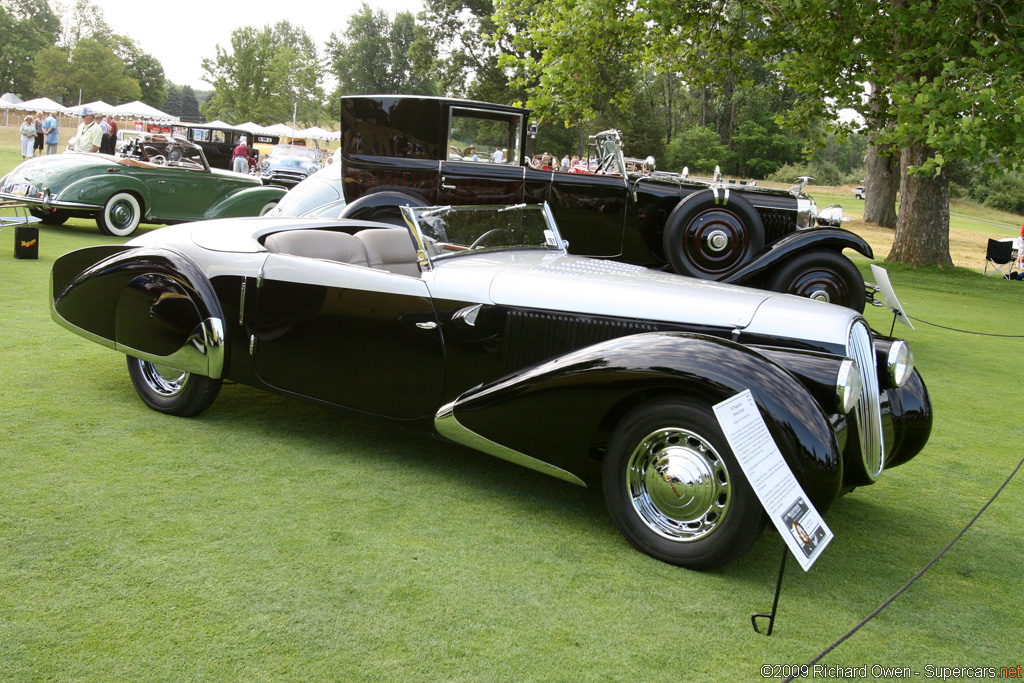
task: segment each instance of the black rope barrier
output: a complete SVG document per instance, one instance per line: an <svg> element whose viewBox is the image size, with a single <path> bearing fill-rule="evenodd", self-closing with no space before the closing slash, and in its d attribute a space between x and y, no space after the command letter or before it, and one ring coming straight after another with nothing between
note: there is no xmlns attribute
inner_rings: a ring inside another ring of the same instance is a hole
<svg viewBox="0 0 1024 683"><path fill-rule="evenodd" d="M849 631L808 662L805 668L808 669L853 635L880 613L890 604L901 595L929 569L956 543L995 500L1024 465L1024 457L1022 459L998 489L959 533L930 561L912 578L871 613ZM795 674L784 679L784 683L788 683L794 680Z"/></svg>

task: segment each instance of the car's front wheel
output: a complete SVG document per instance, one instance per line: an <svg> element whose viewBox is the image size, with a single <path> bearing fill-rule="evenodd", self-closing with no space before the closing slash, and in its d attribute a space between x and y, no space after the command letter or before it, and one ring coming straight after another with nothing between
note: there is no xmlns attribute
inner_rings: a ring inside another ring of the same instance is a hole
<svg viewBox="0 0 1024 683"><path fill-rule="evenodd" d="M694 569L709 569L724 565L746 553L762 532L766 519L761 506L732 453L710 406L702 401L680 398L664 398L649 401L632 410L619 423L613 433L603 465L602 480L605 500L612 519L626 539L637 549L662 561Z"/></svg>
<svg viewBox="0 0 1024 683"><path fill-rule="evenodd" d="M273 202L269 202L264 205L261 209L258 215L260 216L264 216L277 206L278 202L274 201Z"/></svg>
<svg viewBox="0 0 1024 683"><path fill-rule="evenodd" d="M215 400L222 384L222 380L194 374L128 356L127 361L129 375L136 391L146 405L159 412L182 417L194 416L206 410Z"/></svg>
<svg viewBox="0 0 1024 683"><path fill-rule="evenodd" d="M127 192L118 192L109 198L96 218L97 224L102 233L111 236L124 237L130 235L138 228L142 215L140 204L136 196Z"/></svg>
<svg viewBox="0 0 1024 683"><path fill-rule="evenodd" d="M814 250L799 255L779 266L769 279L767 288L772 291L789 293L850 308L858 312L863 312L866 304L866 292L864 279L860 272L850 259L838 252L826 250Z"/></svg>

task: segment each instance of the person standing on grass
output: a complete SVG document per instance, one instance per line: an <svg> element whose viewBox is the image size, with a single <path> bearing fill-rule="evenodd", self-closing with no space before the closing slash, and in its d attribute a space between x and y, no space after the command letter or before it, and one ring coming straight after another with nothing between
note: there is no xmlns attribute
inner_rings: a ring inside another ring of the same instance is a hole
<svg viewBox="0 0 1024 683"><path fill-rule="evenodd" d="M42 156L44 153L44 139L43 124L44 116L43 112L37 112L36 116L33 122L34 124L36 133L34 143L34 156Z"/></svg>
<svg viewBox="0 0 1024 683"><path fill-rule="evenodd" d="M32 157L36 131L34 121L32 115L27 115L20 127L21 143L21 152L23 161Z"/></svg>
<svg viewBox="0 0 1024 683"><path fill-rule="evenodd" d="M244 135L239 138L239 144L233 149L232 170L237 173L249 173L249 159L250 151L247 145L247 139Z"/></svg>
<svg viewBox="0 0 1024 683"><path fill-rule="evenodd" d="M43 132L45 137L44 141L45 145L45 153L48 155L56 154L58 141L58 125L56 117L56 112L52 112L43 122Z"/></svg>

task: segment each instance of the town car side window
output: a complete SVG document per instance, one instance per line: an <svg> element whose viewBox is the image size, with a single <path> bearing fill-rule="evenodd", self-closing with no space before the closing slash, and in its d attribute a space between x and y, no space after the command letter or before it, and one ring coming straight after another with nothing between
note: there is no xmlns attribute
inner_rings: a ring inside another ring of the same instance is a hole
<svg viewBox="0 0 1024 683"><path fill-rule="evenodd" d="M453 107L450 112L447 159L502 164L518 163L523 120L521 115L458 107Z"/></svg>

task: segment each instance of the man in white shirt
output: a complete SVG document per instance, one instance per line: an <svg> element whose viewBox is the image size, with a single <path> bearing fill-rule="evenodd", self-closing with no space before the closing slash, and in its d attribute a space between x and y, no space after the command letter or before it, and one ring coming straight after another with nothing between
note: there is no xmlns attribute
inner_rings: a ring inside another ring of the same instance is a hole
<svg viewBox="0 0 1024 683"><path fill-rule="evenodd" d="M93 110L88 107L84 107L80 113L82 120L79 125L76 135L69 141L70 150L77 152L96 152L99 150L103 133L102 129L95 119Z"/></svg>

